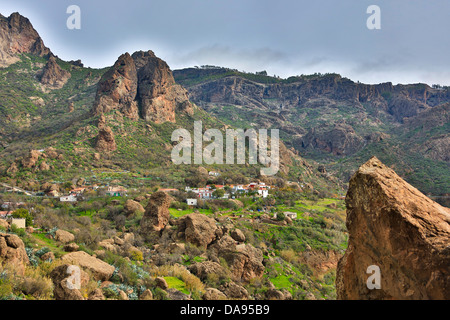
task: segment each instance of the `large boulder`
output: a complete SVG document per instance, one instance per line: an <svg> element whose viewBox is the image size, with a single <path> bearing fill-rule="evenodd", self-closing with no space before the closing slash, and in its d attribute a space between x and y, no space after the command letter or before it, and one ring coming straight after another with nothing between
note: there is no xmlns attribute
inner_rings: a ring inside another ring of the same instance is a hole
<svg viewBox="0 0 450 320"><path fill-rule="evenodd" d="M403 180L392 170L373 157L359 169L351 179L346 199L349 240L347 251L338 264L336 281L337 299L450 299L450 210L434 202ZM375 287L379 276L379 287Z"/></svg>
<svg viewBox="0 0 450 320"><path fill-rule="evenodd" d="M0 233L0 262L3 264L7 264L13 266L16 273L20 275L23 275L25 271L25 265L29 264L29 260L26 252L24 243L17 235Z"/></svg>
<svg viewBox="0 0 450 320"><path fill-rule="evenodd" d="M232 299L246 300L249 298L249 294L247 290L243 287L233 282L228 282L219 287L219 289L222 293L226 295L227 298Z"/></svg>
<svg viewBox="0 0 450 320"><path fill-rule="evenodd" d="M235 248L230 248L219 251L219 256L224 258L230 268L232 274L232 278L236 281L248 282L253 279L262 277L265 269L264 265L262 264L263 260L263 254L260 249L256 248L249 244L241 244L234 247Z"/></svg>
<svg viewBox="0 0 450 320"><path fill-rule="evenodd" d="M127 216L129 216L135 213L144 213L145 211L144 207L138 202L130 199L126 201L124 207L124 211Z"/></svg>
<svg viewBox="0 0 450 320"><path fill-rule="evenodd" d="M63 264L53 269L50 275L54 285L54 290L53 292L55 300L85 300L81 292L81 288L85 287L89 281L89 277L87 273L80 269L80 273L77 275L75 269L68 264ZM75 278L79 276L79 280ZM77 289L77 284L79 286Z"/></svg>
<svg viewBox="0 0 450 320"><path fill-rule="evenodd" d="M226 295L217 289L213 288L207 288L205 291L205 292L202 297L203 300L225 300L227 299Z"/></svg>
<svg viewBox="0 0 450 320"><path fill-rule="evenodd" d="M77 251L79 252L74 252L66 254L60 258L65 262L70 264L81 266L79 267L85 268L91 271L96 281L106 281L110 279L115 269L113 266L99 259L94 257L83 251Z"/></svg>
<svg viewBox="0 0 450 320"><path fill-rule="evenodd" d="M217 227L214 219L202 214L198 213L193 213L182 217L178 222L178 231L181 237L184 237L185 241L186 241L200 247L206 248L216 237L216 233Z"/></svg>
<svg viewBox="0 0 450 320"><path fill-rule="evenodd" d="M224 275L226 271L225 270L220 264L215 262L210 261L207 261L203 262L198 262L190 266L189 267L189 271L191 272L203 281L207 279L209 274L219 275Z"/></svg>
<svg viewBox="0 0 450 320"><path fill-rule="evenodd" d="M141 220L140 225L141 233L145 234L146 233L159 232L165 228L169 221L170 216L169 207L171 203L172 199L168 194L162 191L158 191L151 195L143 217Z"/></svg>
<svg viewBox="0 0 450 320"><path fill-rule="evenodd" d="M62 243L67 243L71 242L75 240L75 236L71 233L67 231L59 229L55 232L55 240Z"/></svg>

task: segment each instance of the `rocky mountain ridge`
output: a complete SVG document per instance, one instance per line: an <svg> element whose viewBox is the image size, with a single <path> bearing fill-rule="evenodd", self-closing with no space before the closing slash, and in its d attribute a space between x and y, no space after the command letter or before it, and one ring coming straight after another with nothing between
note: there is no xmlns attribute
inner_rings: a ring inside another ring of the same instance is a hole
<svg viewBox="0 0 450 320"><path fill-rule="evenodd" d="M43 41L28 19L16 12L7 17L0 15L0 67L6 67L18 61L19 61L17 54L26 53L30 53L39 56L44 56L48 55L52 52L45 46Z"/></svg>

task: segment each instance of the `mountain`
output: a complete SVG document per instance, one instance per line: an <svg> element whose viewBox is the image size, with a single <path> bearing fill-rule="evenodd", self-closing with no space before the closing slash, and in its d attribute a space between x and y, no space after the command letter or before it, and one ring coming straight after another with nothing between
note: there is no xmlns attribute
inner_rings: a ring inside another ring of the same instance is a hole
<svg viewBox="0 0 450 320"><path fill-rule="evenodd" d="M227 124L199 108L188 99L187 90L176 82L168 65L151 51L139 51L132 54L125 53L119 57L113 66L102 69L85 68L80 61L62 61L44 46L42 40L27 19L13 13L9 18L2 17L2 21L12 26L2 31L11 42L24 43L25 37L30 45L20 50L1 49L3 59L1 63L8 66L0 69L0 170L6 183L17 184L26 189L38 189L49 181L63 183L72 180L74 176L85 179L92 183L104 184L112 180L128 185L141 185L148 181L151 185L162 184L167 187L185 187L185 180L196 176L199 165L185 167L173 165L171 159L172 144L171 135L175 129L184 128L193 133L194 121L202 121L203 129L216 128L223 132L228 128L237 128L232 124ZM343 190L333 177L318 172L315 162L308 163L282 144L280 148L281 164L279 178L295 182L307 183L319 190ZM260 165L227 165L222 170L221 181L241 177L248 179L258 178ZM42 51L36 51L32 42L42 44ZM49 153L57 152L57 157L48 157ZM213 166L205 166L210 170L218 170Z"/></svg>
<svg viewBox="0 0 450 320"><path fill-rule="evenodd" d="M296 76L285 79L267 76L265 72L253 74L220 67L206 66L173 71L176 81L188 88L190 100L227 123L234 123L244 127L278 128L286 147L293 147L302 157L322 163L329 172L347 182L357 165L374 154L378 157L423 191L437 195L450 193L450 168L448 159L450 136L447 104L450 100L450 88L423 84L397 85L390 83L371 85L356 83L337 74L321 74Z"/></svg>
<svg viewBox="0 0 450 320"><path fill-rule="evenodd" d="M19 61L18 54L24 53L28 53L42 57L51 54L50 50L44 45L43 41L28 19L16 12L12 14L7 18L0 14L0 67L6 67L14 63Z"/></svg>

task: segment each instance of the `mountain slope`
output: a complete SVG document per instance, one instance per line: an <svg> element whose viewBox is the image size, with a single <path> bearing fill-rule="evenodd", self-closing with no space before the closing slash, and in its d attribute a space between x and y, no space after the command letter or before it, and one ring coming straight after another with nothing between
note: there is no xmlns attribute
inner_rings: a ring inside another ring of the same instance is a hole
<svg viewBox="0 0 450 320"><path fill-rule="evenodd" d="M325 164L328 170L346 181L356 169L356 164L366 160L370 156L375 155L390 165L395 165L399 173L417 185L422 191L437 194L450 194L450 185L448 179L450 172L448 157L448 121L441 106L450 100L450 88L433 87L424 84L394 85L387 83L376 85L368 85L354 82L335 74L300 76L282 79L267 76L263 73L251 74L229 69L216 67L205 67L175 70L174 75L176 80L187 87L190 99L205 110L221 118L224 122L235 123L245 126L275 128L281 129L280 135L288 147L292 147L307 159L312 159ZM419 139L412 133L419 125L425 125L427 132L422 132ZM445 120L437 122L427 114L432 114ZM414 124L421 121L428 124Z"/></svg>
<svg viewBox="0 0 450 320"><path fill-rule="evenodd" d="M169 66L150 51L123 54L112 67L101 69L86 68L79 62L66 62L53 55L48 49L38 53L28 49L28 52L13 52L15 62L4 68L0 68L0 114L0 171L3 176L2 180L7 183L37 190L48 182L61 184L72 180L76 177L85 179L91 183L108 184L112 181L130 186L155 185L184 188L185 180L197 175L199 166L174 166L171 160L172 143L171 136L175 129L184 128L193 133L194 121L202 121L203 129L216 128L222 131L238 126L227 124L192 104L187 97L187 91L175 81ZM310 164L282 145L280 178L291 181L307 183L319 190L341 190L336 180L317 171L317 164ZM253 179L258 177L260 165L247 165L205 166L209 168L222 171L222 179ZM24 35L18 31L14 36L19 38ZM43 41L36 35L37 42ZM26 29L33 30L31 24Z"/></svg>

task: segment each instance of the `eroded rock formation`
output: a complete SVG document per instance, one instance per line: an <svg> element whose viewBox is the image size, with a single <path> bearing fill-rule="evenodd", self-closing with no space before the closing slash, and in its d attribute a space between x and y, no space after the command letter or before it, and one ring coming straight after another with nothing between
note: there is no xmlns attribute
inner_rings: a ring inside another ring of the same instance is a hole
<svg viewBox="0 0 450 320"><path fill-rule="evenodd" d="M338 299L450 299L450 210L434 202L403 180L392 170L373 157L359 169L350 181L346 199L347 211L347 226L349 234L349 246L344 256L339 262L337 271L336 286ZM380 289L368 289L367 282L370 276L367 272L369 266L376 266L380 268Z"/></svg>
<svg viewBox="0 0 450 320"><path fill-rule="evenodd" d="M144 52L140 51L133 54L131 57L129 53L122 54L114 65L103 77L98 86L96 99L93 106L93 113L97 115L103 113L107 113L113 110L117 110L130 119L136 120L141 117L147 121L152 121L156 123L171 122L175 122L175 112L178 110L183 112L192 113L192 106L188 100L187 91L182 87L176 84L171 71L166 62L156 57L152 51Z"/></svg>
<svg viewBox="0 0 450 320"><path fill-rule="evenodd" d="M41 83L46 86L53 89L57 89L62 88L67 81L71 76L70 72L62 69L58 64L56 60L55 56L51 55L48 61L43 70L40 80Z"/></svg>
<svg viewBox="0 0 450 320"><path fill-rule="evenodd" d="M19 61L19 54L24 53L29 53L40 56L45 56L51 53L49 49L44 44L41 38L28 19L16 12L11 14L8 18L0 15L0 67L6 67L18 61Z"/></svg>
<svg viewBox="0 0 450 320"><path fill-rule="evenodd" d="M164 229L168 223L170 215L169 208L172 198L166 193L162 191L158 191L151 195L143 217L140 224L141 233L146 234L154 232L158 232Z"/></svg>

